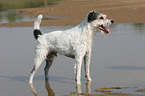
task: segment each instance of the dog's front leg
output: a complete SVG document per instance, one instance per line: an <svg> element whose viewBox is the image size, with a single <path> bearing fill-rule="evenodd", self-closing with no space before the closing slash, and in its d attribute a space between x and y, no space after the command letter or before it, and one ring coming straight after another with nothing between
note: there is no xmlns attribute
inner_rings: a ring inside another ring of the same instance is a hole
<svg viewBox="0 0 145 96"><path fill-rule="evenodd" d="M85 73L85 77L86 77L88 81L92 81L92 80L90 76L90 65L91 51L91 47L90 50L87 52L86 53L84 57L84 61Z"/></svg>
<svg viewBox="0 0 145 96"><path fill-rule="evenodd" d="M77 84L81 84L81 69L83 57L82 56L80 57L80 56L75 59L75 65L76 63L75 67L76 65L76 69L75 72L76 70L75 74L76 72L75 77L75 81L77 81Z"/></svg>

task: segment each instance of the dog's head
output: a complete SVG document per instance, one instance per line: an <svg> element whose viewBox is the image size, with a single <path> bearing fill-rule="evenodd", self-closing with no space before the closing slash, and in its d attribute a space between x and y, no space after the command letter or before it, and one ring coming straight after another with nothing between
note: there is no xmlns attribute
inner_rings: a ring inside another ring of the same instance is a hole
<svg viewBox="0 0 145 96"><path fill-rule="evenodd" d="M87 21L88 19L88 23L92 24L90 25L94 27L94 29L98 31L98 30L102 33L106 33L104 34L110 33L110 30L107 28L106 27L114 23L115 22L111 19L107 19L107 15L103 14L99 12L92 11L88 14Z"/></svg>

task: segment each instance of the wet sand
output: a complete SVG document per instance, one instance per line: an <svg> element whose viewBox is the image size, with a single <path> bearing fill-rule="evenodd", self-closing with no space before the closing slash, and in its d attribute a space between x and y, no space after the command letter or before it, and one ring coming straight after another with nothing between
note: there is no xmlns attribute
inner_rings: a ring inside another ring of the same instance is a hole
<svg viewBox="0 0 145 96"><path fill-rule="evenodd" d="M48 20L43 20L42 25L43 26L61 26L72 25L76 25L78 24L85 19L90 10L94 10L99 11L103 13L108 15L108 18L114 19L115 23L130 23L141 22L145 22L145 0L65 0L63 1L58 2L58 4L54 5L37 8L15 9L17 10L14 11L29 15L36 16L39 14L43 14L44 16L48 16L57 17L59 18ZM16 22L18 23L14 23L0 24L0 26L33 26L33 22Z"/></svg>

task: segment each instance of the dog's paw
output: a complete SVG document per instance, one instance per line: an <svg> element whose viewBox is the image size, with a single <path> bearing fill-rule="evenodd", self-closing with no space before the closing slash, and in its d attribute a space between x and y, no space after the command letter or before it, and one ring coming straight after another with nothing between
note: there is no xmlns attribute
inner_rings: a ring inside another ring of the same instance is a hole
<svg viewBox="0 0 145 96"><path fill-rule="evenodd" d="M92 81L91 77L89 76L84 76L86 77L88 81Z"/></svg>
<svg viewBox="0 0 145 96"><path fill-rule="evenodd" d="M77 82L77 85L81 84L81 81L79 79Z"/></svg>
<svg viewBox="0 0 145 96"><path fill-rule="evenodd" d="M92 79L91 78L87 78L88 81L92 81Z"/></svg>

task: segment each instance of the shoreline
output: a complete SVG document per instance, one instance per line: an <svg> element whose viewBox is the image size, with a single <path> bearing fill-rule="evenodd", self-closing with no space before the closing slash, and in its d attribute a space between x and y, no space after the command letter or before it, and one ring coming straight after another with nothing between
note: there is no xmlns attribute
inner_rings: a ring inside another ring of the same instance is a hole
<svg viewBox="0 0 145 96"><path fill-rule="evenodd" d="M44 16L60 17L59 19L43 20L41 26L62 26L73 25L77 25L81 23L86 17L88 13L92 10L100 11L102 13L107 14L107 17L114 20L116 24L117 23L141 23L145 22L145 1L143 0L120 0L122 1L116 0L100 0L102 1L94 0L83 0L85 1L79 0L63 0L65 1L56 2L59 4L47 6L36 8L31 8L19 9L13 10L16 12L27 15L34 16L41 14ZM22 22L10 23L0 24L0 27L28 27L33 26L34 21L30 21L32 22Z"/></svg>

